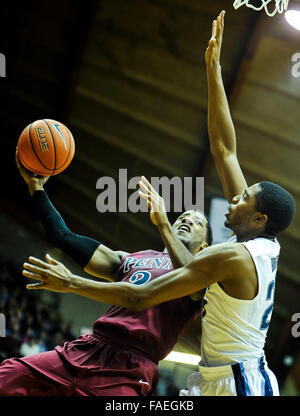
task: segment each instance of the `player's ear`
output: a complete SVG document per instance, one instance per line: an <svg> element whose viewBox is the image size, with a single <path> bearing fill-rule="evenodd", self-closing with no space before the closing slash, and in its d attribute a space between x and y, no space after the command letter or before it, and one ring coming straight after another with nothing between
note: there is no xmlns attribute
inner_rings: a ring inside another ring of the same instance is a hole
<svg viewBox="0 0 300 416"><path fill-rule="evenodd" d="M266 224L267 220L268 220L268 216L266 214L262 214L258 212L257 211L254 215L254 220L258 225L262 225Z"/></svg>

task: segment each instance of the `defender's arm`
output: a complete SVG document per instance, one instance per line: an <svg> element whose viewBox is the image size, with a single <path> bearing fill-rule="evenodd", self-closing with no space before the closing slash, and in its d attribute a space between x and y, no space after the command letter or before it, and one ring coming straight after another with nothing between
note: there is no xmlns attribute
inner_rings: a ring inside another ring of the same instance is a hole
<svg viewBox="0 0 300 416"><path fill-rule="evenodd" d="M46 289L61 292L70 292L102 302L124 307L137 311L143 310L160 303L192 294L216 282L228 283L242 278L249 273L249 254L242 244L224 243L207 248L198 254L187 266L177 269L154 280L143 286L139 286L124 282L110 283L95 282L72 274L65 266L48 256L47 263L31 257L30 261L34 264L25 263L23 273L27 277L40 280L40 283L26 285L30 289Z"/></svg>
<svg viewBox="0 0 300 416"><path fill-rule="evenodd" d="M222 77L220 61L220 57L224 25L224 17L225 13L224 10L213 24L212 33L212 37L207 48L205 57L207 68L208 92L208 128L210 143L210 149L215 161L217 171L223 186L224 193L228 201L231 201L233 197L242 193L247 188L247 184L241 169L237 158L236 145L236 136L224 87Z"/></svg>

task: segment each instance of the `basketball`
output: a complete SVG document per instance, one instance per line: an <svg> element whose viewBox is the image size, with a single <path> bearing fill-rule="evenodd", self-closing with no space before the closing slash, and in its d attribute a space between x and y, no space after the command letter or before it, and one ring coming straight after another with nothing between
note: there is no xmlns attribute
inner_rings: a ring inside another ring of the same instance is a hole
<svg viewBox="0 0 300 416"><path fill-rule="evenodd" d="M35 121L26 127L21 134L18 141L18 154L20 161L25 168L34 173L41 176L50 176L59 174L69 166L73 158L75 151L75 145L73 136L69 129L62 123L51 119L44 119Z"/></svg>

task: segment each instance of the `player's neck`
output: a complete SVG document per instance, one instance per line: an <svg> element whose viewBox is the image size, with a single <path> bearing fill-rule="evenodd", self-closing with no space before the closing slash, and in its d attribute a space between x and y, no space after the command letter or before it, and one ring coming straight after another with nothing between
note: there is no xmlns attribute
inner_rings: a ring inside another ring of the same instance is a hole
<svg viewBox="0 0 300 416"><path fill-rule="evenodd" d="M266 234L262 233L257 233L256 231L256 233L238 234L236 234L237 240L237 242L244 242L255 239L256 238L264 238L272 240L274 240L274 237L272 237Z"/></svg>

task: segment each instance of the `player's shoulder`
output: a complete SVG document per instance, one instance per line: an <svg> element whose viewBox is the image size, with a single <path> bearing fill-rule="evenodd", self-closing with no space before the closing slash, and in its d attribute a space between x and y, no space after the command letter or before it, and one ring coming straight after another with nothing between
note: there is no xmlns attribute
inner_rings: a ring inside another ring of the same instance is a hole
<svg viewBox="0 0 300 416"><path fill-rule="evenodd" d="M205 254L209 255L210 254L217 255L217 254L221 257L226 257L230 258L245 254L244 253L245 249L242 243L234 241L228 241L221 243L215 244L198 253L197 255L203 255L201 254L205 252Z"/></svg>
<svg viewBox="0 0 300 416"><path fill-rule="evenodd" d="M250 254L246 248L243 243L239 242L227 241L229 242L220 243L205 249L206 254L211 256L212 261L215 267L221 268L224 273L224 268L230 270L236 269L240 271L245 268L249 267L249 262L252 262Z"/></svg>
<svg viewBox="0 0 300 416"><path fill-rule="evenodd" d="M115 253L121 260L130 253L124 251L118 250L116 251L115 252Z"/></svg>

